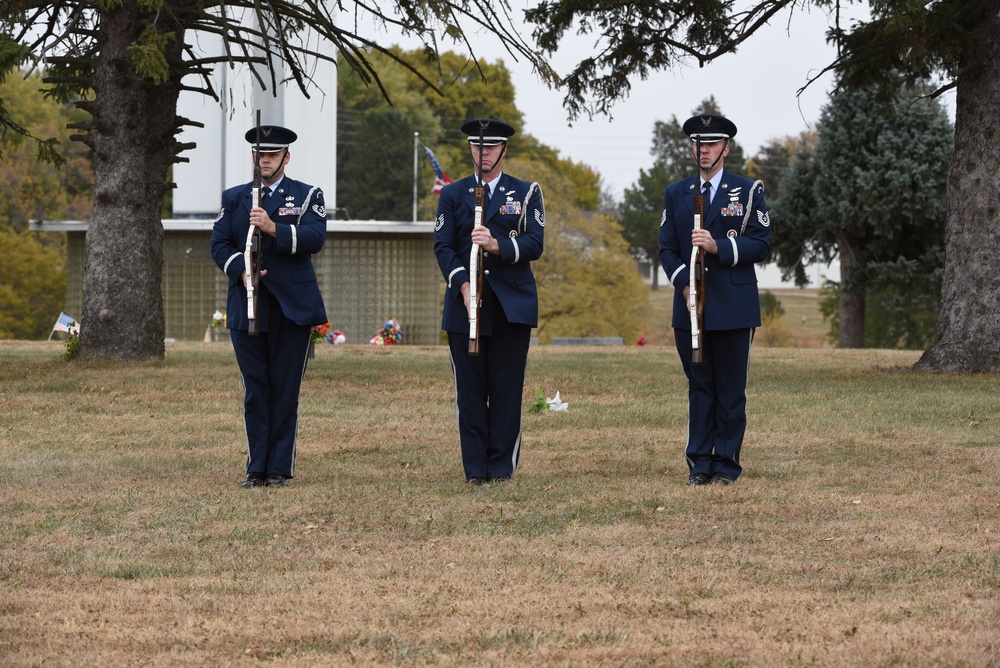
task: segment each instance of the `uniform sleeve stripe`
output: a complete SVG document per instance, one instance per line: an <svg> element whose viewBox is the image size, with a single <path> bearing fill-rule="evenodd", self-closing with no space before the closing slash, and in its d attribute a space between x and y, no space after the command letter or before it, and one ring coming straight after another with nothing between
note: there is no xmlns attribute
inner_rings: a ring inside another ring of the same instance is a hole
<svg viewBox="0 0 1000 668"><path fill-rule="evenodd" d="M686 267L686 265L682 264L681 266L677 268L670 278L670 283L674 285L674 280L678 274L680 274Z"/></svg>
<svg viewBox="0 0 1000 668"><path fill-rule="evenodd" d="M457 272L465 271L465 267L458 267L452 271L448 276L447 284L449 289L452 287L452 279Z"/></svg>
<svg viewBox="0 0 1000 668"><path fill-rule="evenodd" d="M297 248L297 226L290 226L291 234L291 254L296 254Z"/></svg>
<svg viewBox="0 0 1000 668"><path fill-rule="evenodd" d="M232 261L237 257L241 257L241 253L234 253L226 262L223 268L223 273L228 273L228 268Z"/></svg>
<svg viewBox="0 0 1000 668"><path fill-rule="evenodd" d="M738 264L739 258L738 247L735 238L730 237L729 239L732 245L734 258L732 265L734 268Z"/></svg>
<svg viewBox="0 0 1000 668"><path fill-rule="evenodd" d="M513 245L514 251L514 258L513 263L517 263L519 259L519 247L516 239L512 238L511 240Z"/></svg>

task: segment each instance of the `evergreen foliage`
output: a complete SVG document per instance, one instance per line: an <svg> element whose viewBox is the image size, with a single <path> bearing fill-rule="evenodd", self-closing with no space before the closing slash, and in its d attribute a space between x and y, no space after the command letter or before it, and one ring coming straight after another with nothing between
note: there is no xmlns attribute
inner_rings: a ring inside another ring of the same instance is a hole
<svg viewBox="0 0 1000 668"><path fill-rule="evenodd" d="M815 151L803 146L781 182L781 196L770 204L775 228L772 252L780 267L800 285L806 285L805 265L840 258L841 279L836 289L840 303L837 313L839 346L923 347L932 341L944 259L947 171L953 148L953 129L941 105L932 100L908 101L901 92L889 101L875 95L874 89L837 93L822 112ZM853 306L845 306L845 297L853 297ZM845 326L855 333L845 335Z"/></svg>

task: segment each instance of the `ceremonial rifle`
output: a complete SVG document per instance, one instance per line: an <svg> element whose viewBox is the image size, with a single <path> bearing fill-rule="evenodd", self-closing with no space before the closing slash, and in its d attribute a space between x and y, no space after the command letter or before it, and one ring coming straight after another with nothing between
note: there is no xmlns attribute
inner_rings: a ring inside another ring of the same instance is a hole
<svg viewBox="0 0 1000 668"><path fill-rule="evenodd" d="M244 255L245 263L245 284L247 295L248 333L254 336L259 335L258 304L261 284L262 258L261 240L262 236L259 228L251 224L248 231ZM256 142L254 151L255 161L253 173L252 194L252 209L260 206L261 180L260 155L260 110L256 114Z"/></svg>
<svg viewBox="0 0 1000 668"><path fill-rule="evenodd" d="M703 363L704 336L705 276L706 272L705 259L706 253L700 246L693 246L690 267L689 292L689 307L691 323L692 364L699 364ZM703 195L699 192L694 197L694 220L693 229L697 230L702 229L704 217L703 202ZM696 153L700 172L700 148L701 142L699 138L696 142Z"/></svg>
<svg viewBox="0 0 1000 668"><path fill-rule="evenodd" d="M483 248L473 242L471 252L469 269L470 277L469 318L470 329L468 354L475 356L479 354L479 332L478 313L482 303L483 279ZM476 175L477 179L474 195L475 206L474 211L474 229L483 226L485 191L482 172L483 158L483 144L484 124L480 121L479 144L479 162Z"/></svg>

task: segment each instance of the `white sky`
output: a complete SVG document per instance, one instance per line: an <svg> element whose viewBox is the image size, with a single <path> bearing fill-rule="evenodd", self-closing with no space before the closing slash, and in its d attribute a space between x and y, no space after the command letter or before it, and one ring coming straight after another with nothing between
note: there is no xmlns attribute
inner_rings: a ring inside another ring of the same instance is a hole
<svg viewBox="0 0 1000 668"><path fill-rule="evenodd" d="M714 95L722 111L740 128L737 138L748 157L756 154L765 142L813 128L832 87L833 75L825 74L797 98L796 91L832 61L836 51L825 42L825 33L832 21L820 9L812 8L806 11L782 12L770 24L744 43L740 50L701 69L693 62L675 71L657 73L644 81L634 81L630 96L613 107L612 118L579 119L570 127L562 102L562 93L549 89L536 78L527 62L515 62L504 50L490 51L488 36L477 42L478 55L492 61L503 59L511 71L515 87L515 100L526 121L522 130L559 151L561 156L588 164L602 175L605 188L620 202L624 191L638 179L640 169L651 167L650 147L655 120L668 121L675 115L682 123L709 95ZM578 60L594 52L594 36L566 35L560 53L550 61L558 73L565 75ZM867 8L853 8L855 18L867 17ZM950 111L954 107L954 93L943 98ZM397 39L389 40L412 49L417 45ZM849 27L849 21L842 17L842 24ZM525 23L526 36L532 27ZM511 144L512 153L516 153L516 143Z"/></svg>
<svg viewBox="0 0 1000 668"><path fill-rule="evenodd" d="M572 159L590 164L602 174L607 188L619 202L624 189L637 181L640 169L652 166L650 151L654 123L677 117L682 123L709 96L715 97L722 112L738 125L737 138L748 157L753 155L770 139L793 135L813 127L832 87L832 76L826 74L797 98L796 91L834 59L834 49L825 43L824 34L829 24L824 13L813 9L811 13L795 12L787 29L788 13L781 14L777 21L749 39L737 53L725 56L700 69L694 61L677 70L658 73L643 81L634 82L629 98L613 107L613 118L584 119L567 128L561 93L545 90L542 85L526 86L519 77L515 100L525 116L525 130ZM574 58L591 51L592 38L578 38L556 60L556 71L567 72Z"/></svg>

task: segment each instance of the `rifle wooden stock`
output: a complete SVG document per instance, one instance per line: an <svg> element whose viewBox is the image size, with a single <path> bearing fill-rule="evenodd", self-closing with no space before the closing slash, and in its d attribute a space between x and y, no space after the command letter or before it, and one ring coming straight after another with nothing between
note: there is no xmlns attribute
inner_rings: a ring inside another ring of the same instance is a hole
<svg viewBox="0 0 1000 668"><path fill-rule="evenodd" d="M695 246L692 250L690 269L689 292L689 306L691 321L691 328L692 364L699 364L703 363L704 338L705 269L705 252L702 248ZM694 230L702 229L704 215L703 208L703 196L697 193L694 197Z"/></svg>
<svg viewBox="0 0 1000 668"><path fill-rule="evenodd" d="M259 228L251 224L248 231L244 255L245 265L245 284L247 296L248 334L255 336L259 334L258 306L262 265L261 233ZM260 206L261 181L260 158L260 113L258 109L256 117L257 132L254 156L255 162L253 173L252 192L252 209Z"/></svg>
<svg viewBox="0 0 1000 668"><path fill-rule="evenodd" d="M479 325L478 320L479 310L482 304L483 276L483 253L481 245L472 244L469 269L470 277L469 320L470 328L468 351L470 355L479 355ZM477 184L475 191L474 228L481 227L483 223L485 192L484 186Z"/></svg>

